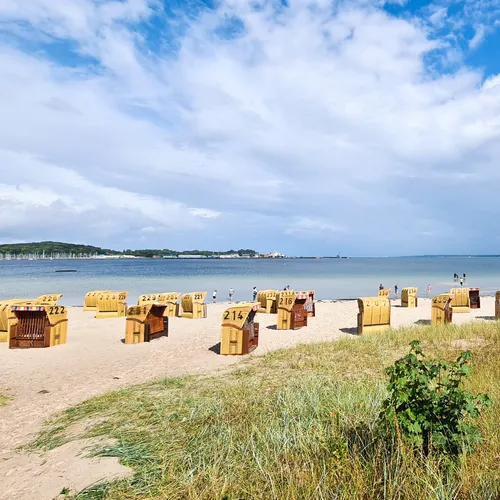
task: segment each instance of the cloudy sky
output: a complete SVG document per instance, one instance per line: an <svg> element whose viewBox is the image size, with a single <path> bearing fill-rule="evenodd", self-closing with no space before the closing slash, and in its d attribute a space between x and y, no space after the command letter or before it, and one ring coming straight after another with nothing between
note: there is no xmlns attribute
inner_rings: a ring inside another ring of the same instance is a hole
<svg viewBox="0 0 500 500"><path fill-rule="evenodd" d="M223 0L219 2L148 0L0 0L0 242L52 240L93 244L111 248L190 248L211 249L246 248L300 255L397 255L443 253L499 253L500 245L500 0L409 2L302 0Z"/></svg>

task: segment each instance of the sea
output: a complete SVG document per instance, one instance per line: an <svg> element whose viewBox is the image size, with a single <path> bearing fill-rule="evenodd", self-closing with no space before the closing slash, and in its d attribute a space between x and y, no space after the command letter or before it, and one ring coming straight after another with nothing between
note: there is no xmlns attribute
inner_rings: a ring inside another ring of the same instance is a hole
<svg viewBox="0 0 500 500"><path fill-rule="evenodd" d="M425 296L428 283L432 288L432 295L446 292L452 287L460 285L453 281L454 272L460 275L466 274L465 286L481 288L481 295L493 295L500 287L500 257L400 257L402 258L298 259L196 259L44 260L0 260L0 300L12 298L30 298L49 293L63 293L60 303L67 305L82 305L86 293L91 290L129 291L128 304L134 304L140 294L149 293L207 291L210 299L216 289L218 302L227 300L229 287L235 290L233 300L242 301L251 300L254 285L259 289L282 289L288 286L295 290L315 290L317 299L323 300L342 299L352 299L376 295L380 284L387 288L419 287L419 296ZM73 269L77 272L55 272Z"/></svg>

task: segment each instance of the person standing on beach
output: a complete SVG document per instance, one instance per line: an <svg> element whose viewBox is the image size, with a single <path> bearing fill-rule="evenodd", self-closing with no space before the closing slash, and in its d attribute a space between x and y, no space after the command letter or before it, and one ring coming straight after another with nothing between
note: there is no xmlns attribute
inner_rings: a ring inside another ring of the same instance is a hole
<svg viewBox="0 0 500 500"><path fill-rule="evenodd" d="M228 293L229 297L229 301L230 303L232 302L232 298L234 294L234 289L232 288L230 288Z"/></svg>
<svg viewBox="0 0 500 500"><path fill-rule="evenodd" d="M258 291L256 286L254 286L252 291L253 297L253 301L256 301L257 297Z"/></svg>
<svg viewBox="0 0 500 500"><path fill-rule="evenodd" d="M383 290L384 288L383 284L380 284L379 286L379 290Z"/></svg>
<svg viewBox="0 0 500 500"><path fill-rule="evenodd" d="M463 276L462 278L461 276L459 281L461 286L463 286L464 280Z"/></svg>
<svg viewBox="0 0 500 500"><path fill-rule="evenodd" d="M427 298L430 298L431 294L431 286L432 285L428 284L427 289Z"/></svg>
<svg viewBox="0 0 500 500"><path fill-rule="evenodd" d="M397 283L394 287L396 298L398 297L398 286Z"/></svg>
<svg viewBox="0 0 500 500"><path fill-rule="evenodd" d="M213 301L213 303L216 303L217 291L218 290L214 290L213 293L213 297L212 295Z"/></svg>

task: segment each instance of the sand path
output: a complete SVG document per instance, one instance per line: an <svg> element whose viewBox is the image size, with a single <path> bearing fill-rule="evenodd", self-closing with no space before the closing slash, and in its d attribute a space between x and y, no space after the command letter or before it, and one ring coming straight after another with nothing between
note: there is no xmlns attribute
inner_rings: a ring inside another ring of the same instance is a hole
<svg viewBox="0 0 500 500"><path fill-rule="evenodd" d="M3 485L0 499L52 499L65 487L70 487L77 491L102 478L123 475L128 471L111 458L99 461L74 457L87 443L77 443L54 450L48 454L27 454L18 452L16 448L32 440L46 419L58 412L94 396L126 386L165 377L216 372L240 361L243 357L218 355L216 351L220 338L220 323L225 304L209 304L208 318L200 320L170 318L169 337L137 345L123 345L125 318L98 320L81 308L69 308L68 344L46 349L9 350L7 344L0 344L0 394L11 396L12 400L0 410L0 477ZM357 308L356 301L318 302L316 318L310 318L308 327L295 331L279 331L274 328L276 315L258 314L260 326L259 346L250 356L261 355L272 350L304 343L333 340L355 333ZM422 299L417 309L392 308L392 326L396 327L430 319L430 300ZM474 318L494 315L494 298L482 298L482 309L454 316L454 323L465 323Z"/></svg>

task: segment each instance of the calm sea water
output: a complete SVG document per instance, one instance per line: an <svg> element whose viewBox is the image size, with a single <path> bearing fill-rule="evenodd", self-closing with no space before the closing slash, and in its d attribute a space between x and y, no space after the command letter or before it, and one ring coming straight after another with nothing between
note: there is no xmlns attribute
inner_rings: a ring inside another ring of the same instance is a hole
<svg viewBox="0 0 500 500"><path fill-rule="evenodd" d="M208 291L210 296L214 289L218 289L218 300L226 300L229 287L235 288L234 300L250 300L252 287L260 289L282 289L287 285L296 290L315 289L318 299L354 298L376 294L380 283L389 288L411 286L419 286L419 295L425 295L427 284L431 283L433 295L444 292L454 285L453 273L467 274L466 286L481 287L483 295L491 294L500 289L500 258L460 257L424 258L373 258L331 259L227 260L183 260L179 259L137 260L75 260L31 261L0 261L0 300L15 297L28 298L48 293L64 293L61 303L68 305L81 305L86 292L94 289L129 290L128 304L133 304L141 293ZM55 273L59 269L76 269L77 273Z"/></svg>

